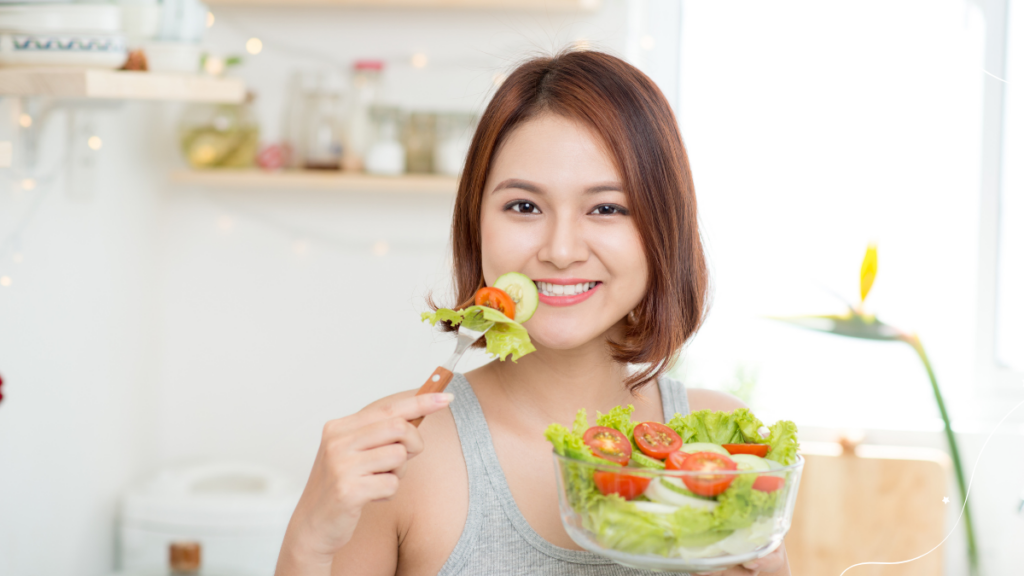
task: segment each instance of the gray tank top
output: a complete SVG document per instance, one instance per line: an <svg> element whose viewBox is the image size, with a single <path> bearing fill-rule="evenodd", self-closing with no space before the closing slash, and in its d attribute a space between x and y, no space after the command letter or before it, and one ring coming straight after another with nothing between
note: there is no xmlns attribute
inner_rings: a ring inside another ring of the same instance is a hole
<svg viewBox="0 0 1024 576"><path fill-rule="evenodd" d="M446 390L456 396L450 406L457 428L468 473L469 503L467 518L463 531L453 551L440 571L439 576L471 575L476 576L495 576L513 574L591 576L624 576L654 573L618 565L594 553L558 547L545 540L533 530L516 505L497 457L487 423L475 394L463 375L457 372ZM676 380L661 378L659 384L666 423L676 413L689 414L689 407L684 385Z"/></svg>

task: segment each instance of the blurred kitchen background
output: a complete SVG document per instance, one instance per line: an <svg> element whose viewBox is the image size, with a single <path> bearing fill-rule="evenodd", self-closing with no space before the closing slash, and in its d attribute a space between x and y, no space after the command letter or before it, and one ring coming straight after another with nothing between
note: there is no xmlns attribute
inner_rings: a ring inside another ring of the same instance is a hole
<svg viewBox="0 0 1024 576"><path fill-rule="evenodd" d="M323 424L389 393L416 387L451 352L452 340L418 321L427 293L448 294L448 231L458 172L476 119L507 72L525 58L570 47L606 50L639 66L658 83L676 110L693 169L714 280L712 314L673 372L688 384L737 392L764 420L793 419L823 471L833 462L836 486L814 479L809 461L790 545L795 574L825 574L859 561L911 559L953 535L931 556L906 566L856 568L851 574L968 574L968 554L958 491L929 378L909 346L808 332L769 317L841 313L860 304L860 261L869 242L878 244L878 276L862 310L920 337L930 356L961 449L983 574L1017 574L1024 563L1024 409L1006 414L1024 398L1024 8L1022 0L873 0L830 2L705 2L670 0L206 0L123 0L119 3L1 3L0 17L0 269L0 575L101 575L166 564L170 539L199 540L209 567L240 574L271 574L279 536L314 456ZM853 482L869 465L927 464L920 483L893 467L874 484Z"/></svg>

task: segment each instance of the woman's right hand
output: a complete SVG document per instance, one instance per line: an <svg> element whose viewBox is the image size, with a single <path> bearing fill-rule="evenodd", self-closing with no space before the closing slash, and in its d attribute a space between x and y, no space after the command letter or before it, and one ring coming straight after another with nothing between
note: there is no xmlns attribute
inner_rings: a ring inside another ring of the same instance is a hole
<svg viewBox="0 0 1024 576"><path fill-rule="evenodd" d="M306 486L289 523L278 564L277 575L329 571L333 555L351 539L364 506L371 501L386 500L396 493L407 461L422 451L423 441L419 431L409 421L437 411L447 406L453 397L450 393L420 395L400 399L390 398L372 404L352 415L328 422L324 427L321 443Z"/></svg>

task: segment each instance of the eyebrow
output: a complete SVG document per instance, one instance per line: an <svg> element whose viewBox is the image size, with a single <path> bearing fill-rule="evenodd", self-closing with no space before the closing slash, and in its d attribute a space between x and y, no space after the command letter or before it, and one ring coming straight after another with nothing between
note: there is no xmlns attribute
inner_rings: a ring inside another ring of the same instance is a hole
<svg viewBox="0 0 1024 576"><path fill-rule="evenodd" d="M541 187L528 181L513 178L507 179L498 184L492 191L492 194L504 189L519 189L534 193L543 195L545 192ZM593 185L585 189L585 193L595 193L609 191L622 191L621 185L616 182L606 182Z"/></svg>

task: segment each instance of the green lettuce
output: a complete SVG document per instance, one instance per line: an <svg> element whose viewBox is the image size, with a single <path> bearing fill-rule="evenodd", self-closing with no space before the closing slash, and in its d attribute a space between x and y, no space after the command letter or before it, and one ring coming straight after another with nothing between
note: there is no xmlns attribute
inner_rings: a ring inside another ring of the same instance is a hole
<svg viewBox="0 0 1024 576"><path fill-rule="evenodd" d="M439 321L448 322L454 325L464 324L468 329L479 330L486 329L489 324L494 323L484 336L487 352L503 361L510 356L513 362L525 355L536 350L531 342L526 328L509 318L499 311L488 307L478 306L471 306L461 310L439 309L434 312L425 312L421 314L422 320L434 325Z"/></svg>
<svg viewBox="0 0 1024 576"><path fill-rule="evenodd" d="M799 447L797 436L797 427L792 421L778 421L769 428L770 433L768 441L771 447L766 457L779 463L787 466L793 464L796 460L797 451Z"/></svg>

